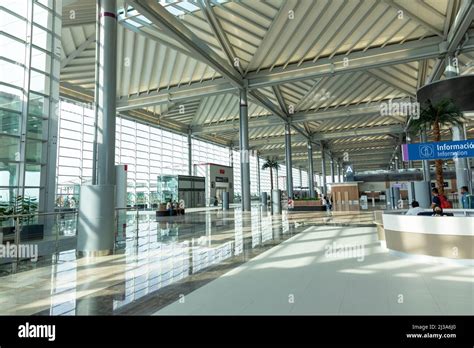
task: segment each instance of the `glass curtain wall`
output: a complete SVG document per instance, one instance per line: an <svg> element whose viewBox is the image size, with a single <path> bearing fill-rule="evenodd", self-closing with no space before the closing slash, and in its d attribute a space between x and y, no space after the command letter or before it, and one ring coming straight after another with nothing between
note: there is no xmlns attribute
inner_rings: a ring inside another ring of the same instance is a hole
<svg viewBox="0 0 474 348"><path fill-rule="evenodd" d="M157 203L157 175L188 175L188 164L187 136L175 133L149 125L117 116L116 129L116 164L127 164L127 178L128 206L145 205L150 207L153 203ZM57 172L57 205L67 208L77 204L79 197L79 188L81 184L90 183L92 178L92 163L94 111L89 104L83 104L61 99L60 108ZM230 166L230 150L233 154L234 194L239 198L241 194L240 169L240 156L239 151L196 139L192 139L192 164L209 163ZM250 158L251 193L253 197L258 197L257 172L257 157L252 154ZM261 192L270 192L270 170L260 170ZM284 188L284 176L280 183L280 189ZM285 167L281 166L279 174L285 173ZM260 158L260 166L264 163L266 159ZM274 171L274 180L276 180L276 170ZM294 178L299 180L299 174ZM300 172L294 168L295 173Z"/></svg>
<svg viewBox="0 0 474 348"><path fill-rule="evenodd" d="M61 22L61 1L51 0L0 0L0 173L0 201L3 207L9 206L19 195L34 201L39 211L51 211L54 207L57 124L57 110L59 95L60 44Z"/></svg>
<svg viewBox="0 0 474 348"><path fill-rule="evenodd" d="M145 204L149 206L157 201L157 176L171 174L188 175L188 164L187 136L182 135L121 117L117 117L116 126L116 164L127 164L127 177L128 205L132 206ZM60 107L57 172L57 206L69 207L78 203L79 195L79 188L81 184L90 183L92 178L92 163L94 112L89 104L78 103L67 100L61 100ZM213 163L225 165L229 165L229 152L228 148L193 139L192 163Z"/></svg>

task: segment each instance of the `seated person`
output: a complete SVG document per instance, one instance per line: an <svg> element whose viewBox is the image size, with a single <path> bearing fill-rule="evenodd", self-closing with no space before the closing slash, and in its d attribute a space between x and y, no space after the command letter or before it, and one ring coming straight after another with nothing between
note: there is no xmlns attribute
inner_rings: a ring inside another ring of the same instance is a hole
<svg viewBox="0 0 474 348"><path fill-rule="evenodd" d="M419 203L417 201L413 201L411 204L411 208L406 212L406 215L418 215L419 213L424 211L424 209L420 207L419 208Z"/></svg>
<svg viewBox="0 0 474 348"><path fill-rule="evenodd" d="M433 212L432 216L444 216L443 210L441 206L435 205L433 208Z"/></svg>

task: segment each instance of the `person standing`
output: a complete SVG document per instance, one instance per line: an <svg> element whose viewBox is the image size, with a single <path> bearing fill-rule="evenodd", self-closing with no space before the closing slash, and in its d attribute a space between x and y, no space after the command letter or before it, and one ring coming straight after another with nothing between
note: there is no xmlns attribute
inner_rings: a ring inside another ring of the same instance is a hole
<svg viewBox="0 0 474 348"><path fill-rule="evenodd" d="M433 188L431 192L432 192L433 198L432 196L432 201L431 208L434 208L436 206L441 206L441 201L439 196L439 192L437 188L435 188L437 187Z"/></svg>
<svg viewBox="0 0 474 348"><path fill-rule="evenodd" d="M452 204L451 203L446 197L446 196L439 194L439 190L437 188L433 188L432 191L433 196L432 203L431 207L434 208L436 205L444 209L452 208Z"/></svg>
<svg viewBox="0 0 474 348"><path fill-rule="evenodd" d="M468 190L469 190L467 186L462 186L461 189L461 201L462 209L467 209L469 208L468 205L467 197L469 193Z"/></svg>

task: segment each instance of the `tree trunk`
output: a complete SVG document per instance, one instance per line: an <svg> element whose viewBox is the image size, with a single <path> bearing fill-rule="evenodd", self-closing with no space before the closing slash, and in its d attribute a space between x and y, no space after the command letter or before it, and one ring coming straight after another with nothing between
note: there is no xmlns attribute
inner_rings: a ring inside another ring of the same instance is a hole
<svg viewBox="0 0 474 348"><path fill-rule="evenodd" d="M270 176L271 186L271 190L273 190L273 171L271 166L270 169ZM270 193L271 195L271 192Z"/></svg>
<svg viewBox="0 0 474 348"><path fill-rule="evenodd" d="M440 195L444 195L444 183L443 170L442 166L443 164L443 160L439 159L438 158L435 162L435 167L436 181L439 192ZM435 142L439 142L441 140L440 137L440 126L438 121L437 119L434 123L433 127L434 139Z"/></svg>

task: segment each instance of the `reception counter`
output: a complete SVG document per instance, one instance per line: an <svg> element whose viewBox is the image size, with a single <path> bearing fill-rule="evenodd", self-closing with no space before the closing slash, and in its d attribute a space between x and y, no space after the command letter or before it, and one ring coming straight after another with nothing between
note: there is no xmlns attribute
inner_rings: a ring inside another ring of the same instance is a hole
<svg viewBox="0 0 474 348"><path fill-rule="evenodd" d="M382 214L383 226L383 234L378 234L381 239L385 238L387 248L392 250L409 254L439 257L451 259L474 260L474 210L445 209L445 212L454 214L454 216L444 216L440 217L426 216L410 216L404 215L404 211L387 211Z"/></svg>

